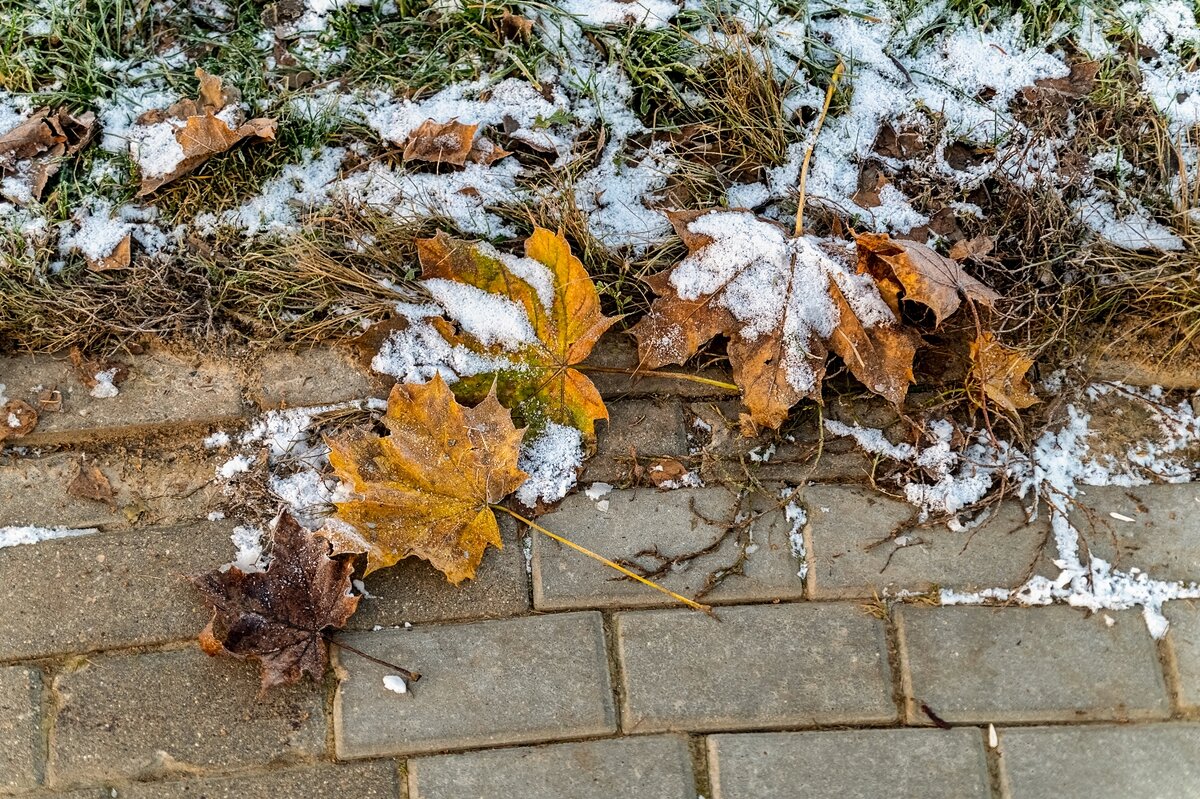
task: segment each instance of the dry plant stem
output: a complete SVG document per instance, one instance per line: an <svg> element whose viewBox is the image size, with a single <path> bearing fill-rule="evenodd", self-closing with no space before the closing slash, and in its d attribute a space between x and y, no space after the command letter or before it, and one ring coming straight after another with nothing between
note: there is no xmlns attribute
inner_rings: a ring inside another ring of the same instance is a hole
<svg viewBox="0 0 1200 799"><path fill-rule="evenodd" d="M587 549L545 528L533 521L501 505L491 504L491 509L503 511L518 521L564 545L606 565L611 568L680 602L694 609L711 614L712 608L676 593L621 566L613 561Z"/></svg>
<svg viewBox="0 0 1200 799"><path fill-rule="evenodd" d="M353 646L340 641L323 632L322 636L327 643L357 655L369 661L400 673L407 683L414 683L420 680L421 676L419 672L412 671L390 662L376 657L366 653Z"/></svg>
<svg viewBox="0 0 1200 799"><path fill-rule="evenodd" d="M616 367L595 366L583 364L575 367L581 371L586 372L621 374L633 377L658 377L688 381L723 389L728 391L740 393L740 389L734 384L685 373L652 370L646 371Z"/></svg>
<svg viewBox="0 0 1200 799"><path fill-rule="evenodd" d="M798 190L799 195L794 234L797 238L803 234L803 217L806 195L806 181L809 165L822 127L829 110L834 92L837 84L845 70L845 64L840 58L830 78L822 108L815 125L811 143L806 153L801 167Z"/></svg>

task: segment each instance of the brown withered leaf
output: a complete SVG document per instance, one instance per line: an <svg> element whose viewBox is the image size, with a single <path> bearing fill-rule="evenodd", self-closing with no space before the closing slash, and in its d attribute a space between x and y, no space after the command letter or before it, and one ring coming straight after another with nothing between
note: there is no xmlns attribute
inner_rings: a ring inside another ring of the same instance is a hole
<svg viewBox="0 0 1200 799"><path fill-rule="evenodd" d="M986 398L1013 414L1040 401L1033 393L1027 374L1034 362L1019 351L1003 346L990 332L982 332L972 343L970 349L971 369L970 378L977 390L981 390Z"/></svg>
<svg viewBox="0 0 1200 799"><path fill-rule="evenodd" d="M356 609L360 597L352 595L352 557L330 557L330 544L325 538L311 534L285 513L274 524L269 566L264 572L247 573L232 565L226 572L217 569L191 579L215 613L200 637L201 647L212 656L221 653L260 661L263 690L300 681L305 674L319 680L323 677L327 662L326 630L342 628Z"/></svg>
<svg viewBox="0 0 1200 799"><path fill-rule="evenodd" d="M1035 86L1040 89L1045 90L1073 99L1084 97L1091 93L1095 87L1097 77L1101 65L1100 61L1085 61L1072 64L1068 75L1060 78L1046 78L1035 81Z"/></svg>
<svg viewBox="0 0 1200 799"><path fill-rule="evenodd" d="M19 204L40 198L50 178L57 173L64 158L74 155L90 142L97 130L94 113L89 112L75 116L60 108L52 112L48 107L35 110L31 117L0 137L0 176L15 178L18 184L23 184L27 192L9 190L4 196Z"/></svg>
<svg viewBox="0 0 1200 799"><path fill-rule="evenodd" d="M609 418L602 398L590 380L575 367L587 358L599 337L619 319L602 315L597 287L563 236L539 227L525 240L525 255L548 269L547 282L553 295L545 297L493 250L440 233L434 238L417 241L423 278L456 281L508 299L524 312L537 340L513 351L500 344L486 345L442 319L433 321L447 341L512 365L508 367L459 379L453 386L455 394L467 402L478 402L494 389L501 403L517 412L520 419L536 431L547 421L578 428L589 443L594 441L594 421Z"/></svg>
<svg viewBox="0 0 1200 799"><path fill-rule="evenodd" d="M88 271L98 272L124 268L129 266L131 261L131 234L126 234L117 244L109 254L98 258L86 257Z"/></svg>
<svg viewBox="0 0 1200 799"><path fill-rule="evenodd" d="M670 458L656 458L646 464L644 468L644 474L647 480L656 487L662 487L666 484L673 484L685 477L689 471L680 461Z"/></svg>
<svg viewBox="0 0 1200 799"><path fill-rule="evenodd" d="M27 435L36 428L38 421L38 413L27 403L20 400L8 400L0 409L0 443L10 438L21 438Z"/></svg>
<svg viewBox="0 0 1200 799"><path fill-rule="evenodd" d="M990 254L994 248L995 239L985 234L981 234L970 239L963 239L954 243L949 252L949 259L957 261L986 256Z"/></svg>
<svg viewBox="0 0 1200 799"><path fill-rule="evenodd" d="M104 503L111 507L115 507L114 495L110 481L96 465L87 463L86 459L81 459L77 465L77 473L67 488L67 493L72 496Z"/></svg>
<svg viewBox="0 0 1200 799"><path fill-rule="evenodd" d="M221 79L197 68L196 74L200 81L199 100L188 99L178 102L165 111L148 112L137 120L142 124L170 124L175 128L173 134L185 155L174 168L164 174L156 175L144 174L137 195L141 197L152 193L161 187L189 173L213 156L225 152L243 140L274 141L278 122L271 118L256 118L235 126L216 116L237 96L232 89L223 88Z"/></svg>
<svg viewBox="0 0 1200 799"><path fill-rule="evenodd" d="M500 21L500 31L503 37L508 40L516 40L527 41L532 37L533 21L523 16L515 14L506 9L502 14Z"/></svg>
<svg viewBox="0 0 1200 799"><path fill-rule="evenodd" d="M682 364L717 334L729 336L727 355L750 416L743 419L743 429L778 428L794 403L807 396L819 402L829 351L841 356L850 371L866 386L897 404L902 402L912 375L912 360L919 338L901 327L868 277L857 275L823 250L815 239L793 236L773 223L743 211L690 211L667 214L690 252L687 258L667 271L645 279L657 296L646 316L631 331L638 341L640 367L655 368L671 363Z"/></svg>
<svg viewBox="0 0 1200 799"><path fill-rule="evenodd" d="M488 165L510 154L483 137L476 138L477 125L465 125L454 120L443 124L429 118L408 136L402 159L464 166L468 161Z"/></svg>
<svg viewBox="0 0 1200 799"><path fill-rule="evenodd" d="M338 524L331 525L323 532L333 543L336 552L367 552L367 574L411 556L424 558L455 584L473 576L488 544L502 547L498 526L491 506L519 487L528 476L516 466L523 432L513 425L511 415L491 392L474 408L460 406L439 375L425 385L400 384L393 387L382 422L390 432L385 438L363 430L329 442L331 463L337 475L352 488L353 498L336 503Z"/></svg>
<svg viewBox="0 0 1200 799"><path fill-rule="evenodd" d="M102 358L94 359L88 358L77 348L72 348L68 354L77 377L89 390L98 386L97 375L111 371L113 374L110 382L118 386L129 377L129 369L128 365L109 358Z"/></svg>
<svg viewBox="0 0 1200 799"><path fill-rule="evenodd" d="M905 299L923 304L932 310L937 325L957 311L964 299L991 307L999 297L997 293L965 272L958 263L915 241L891 239L887 234L865 233L856 236L859 272L870 275L878 284L881 294L898 319L900 315L900 300Z"/></svg>

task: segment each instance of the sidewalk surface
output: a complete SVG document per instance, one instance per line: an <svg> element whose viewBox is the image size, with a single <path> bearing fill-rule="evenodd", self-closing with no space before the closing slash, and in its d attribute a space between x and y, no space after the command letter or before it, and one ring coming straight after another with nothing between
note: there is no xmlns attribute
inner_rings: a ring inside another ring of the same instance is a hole
<svg viewBox="0 0 1200 799"><path fill-rule="evenodd" d="M455 589L421 561L373 575L345 639L355 647L424 674L410 696L385 689L386 668L342 652L324 684L306 683L260 698L254 665L206 657L194 643L209 614L185 577L231 560L233 519L208 519L229 503L212 477L225 456L199 445L213 429L234 430L263 409L385 395L336 352L268 356L250 368L160 353L135 359L131 377L114 399L92 399L65 363L41 357L0 360L9 397L39 385L63 390L63 412L45 415L22 455L0 454L0 525L98 527L98 533L0 550L0 794L52 797L242 797L246 799L541 797L648 799L766 799L770 797L1082 798L1200 796L1200 606L1167 605L1170 632L1155 642L1137 611L1089 614L1070 607L941 607L927 599L937 590L1018 586L1030 573L1057 574L1043 550L1048 530L1009 504L975 534L916 527L910 507L862 484L872 464L840 442L829 442L817 470L801 463L808 441L790 442L761 464L734 438L711 442L703 468L705 487L667 491L617 488L599 503L578 492L540 522L609 557L632 557L655 546L663 563L706 550L666 568L661 583L690 594L728 572L704 599L717 607L713 618L681 608L547 539L507 524L504 550L488 552L477 579ZM1194 485L1091 489L1084 499L1098 523L1089 546L1162 578L1200 580L1200 493ZM632 456L688 456L691 435L737 408L695 386L631 385L623 377L600 375L612 419L581 481L623 484ZM84 456L107 476L117 495L111 504L72 497L66 489ZM808 520L799 526L769 500L789 481ZM767 511L753 526L726 534L737 513L749 509ZM902 603L883 600L902 591L923 595Z"/></svg>

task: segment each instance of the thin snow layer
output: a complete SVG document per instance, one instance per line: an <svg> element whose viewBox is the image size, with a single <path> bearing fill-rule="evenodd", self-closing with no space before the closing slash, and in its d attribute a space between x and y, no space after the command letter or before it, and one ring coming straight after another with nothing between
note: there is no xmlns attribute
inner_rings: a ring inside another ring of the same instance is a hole
<svg viewBox="0 0 1200 799"><path fill-rule="evenodd" d="M1101 558L1080 552L1081 535L1069 519L1082 485L1139 485L1154 482L1188 482L1200 478L1200 462L1188 459L1187 449L1200 441L1200 418L1187 400L1174 405L1164 403L1162 389L1140 390L1113 383L1089 385L1084 395L1093 400L1114 392L1142 401L1160 428L1157 437L1134 444L1122 459L1090 454L1089 416L1074 404L1067 405L1067 420L1061 429L1044 432L1028 453L1020 452L980 430L961 454L950 449L950 422L934 422L925 433L931 444L924 448L890 444L879 434L843 426L828 429L853 435L864 449L922 467L926 478L914 480L904 486L907 499L922 508L922 519L932 511L951 514L984 497L997 480L1005 479L1016 495L1030 500L1029 514L1035 518L1041 507L1047 508L1057 553L1054 563L1060 572L1055 579L1036 575L1017 589L991 588L971 593L943 589L943 604L973 604L1014 601L1027 605L1063 603L1096 611L1141 607L1148 629L1156 639L1165 634L1168 625L1161 606L1170 599L1200 599L1200 584L1158 580L1136 567L1121 571Z"/></svg>
<svg viewBox="0 0 1200 799"><path fill-rule="evenodd" d="M583 461L582 434L578 429L550 422L541 434L523 444L518 466L530 476L517 490L515 496L525 507L534 508L539 502L550 503L560 500L575 486L577 475Z"/></svg>
<svg viewBox="0 0 1200 799"><path fill-rule="evenodd" d="M676 168L678 162L667 154L667 143L660 141L653 144L640 162L635 165L628 164L615 153L606 152L599 165L581 177L575 187L576 206L585 213L592 236L611 249L630 246L636 254L670 234L671 226L664 213L646 205L662 200L659 194L665 187L669 176Z"/></svg>
<svg viewBox="0 0 1200 799"><path fill-rule="evenodd" d="M808 348L814 339L828 340L839 321L839 311L830 295L829 280L834 279L865 326L892 320L891 313L870 281L860 279L820 249L815 240L807 237L791 238L781 228L745 212L713 212L698 218L687 225L692 234L709 238L710 243L685 258L671 273L670 282L682 300L693 300L716 294L715 303L729 311L741 324L740 335L751 342L765 335L779 334L783 340L783 371L792 387L801 392L811 391L816 383Z"/></svg>
<svg viewBox="0 0 1200 799"><path fill-rule="evenodd" d="M1101 191L1074 203L1074 208L1082 222L1103 239L1119 247L1130 250L1152 249L1164 251L1179 251L1185 249L1182 239L1165 226L1152 219L1140 202L1132 198L1126 201L1132 209L1122 216L1111 200Z"/></svg>
<svg viewBox="0 0 1200 799"><path fill-rule="evenodd" d="M77 529L61 527L47 528L31 526L6 526L0 528L0 548L37 543L42 541L63 538L75 537L97 533L97 528L83 528Z"/></svg>
<svg viewBox="0 0 1200 799"><path fill-rule="evenodd" d="M786 487L780 490L780 498L789 500L784 507L785 518L789 524L789 541L793 555L797 558L799 565L797 574L802 581L806 578L808 567L807 554L803 534L804 528L808 521L807 512L803 506L792 498L797 490Z"/></svg>
<svg viewBox="0 0 1200 799"><path fill-rule="evenodd" d="M90 206L79 209L75 215L74 224L64 222L63 231L59 239L60 254L66 255L72 252L79 252L91 260L99 260L111 255L124 238L131 233L133 225L115 216L113 206L105 201L98 201Z"/></svg>
<svg viewBox="0 0 1200 799"><path fill-rule="evenodd" d="M678 4L672 0L594 0L562 0L558 5L562 11L579 19L581 23L594 26L617 25L638 25L651 30L665 27L680 10Z"/></svg>
<svg viewBox="0 0 1200 799"><path fill-rule="evenodd" d="M256 526L236 526L230 537L237 551L234 559L226 567L233 566L245 573L252 573L265 571L267 563L264 557L264 532Z"/></svg>

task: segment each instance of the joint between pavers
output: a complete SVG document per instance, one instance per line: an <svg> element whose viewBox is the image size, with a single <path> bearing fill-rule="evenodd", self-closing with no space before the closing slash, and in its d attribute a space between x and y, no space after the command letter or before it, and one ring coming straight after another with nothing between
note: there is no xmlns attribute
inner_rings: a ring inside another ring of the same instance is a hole
<svg viewBox="0 0 1200 799"><path fill-rule="evenodd" d="M623 723L625 690L624 675L619 656L618 626L614 610L601 611L602 623L602 633L604 640L606 660L613 703L615 728L619 737L624 731Z"/></svg>
<svg viewBox="0 0 1200 799"><path fill-rule="evenodd" d="M984 727L979 729L982 740L990 792L992 799L1004 799L1002 753L998 744L995 748L990 745L988 728Z"/></svg>
<svg viewBox="0 0 1200 799"><path fill-rule="evenodd" d="M1157 658L1164 679L1164 683L1171 711L1170 719L1180 719L1185 717L1186 709L1183 704L1181 678L1178 672L1178 660L1169 635L1155 641Z"/></svg>
<svg viewBox="0 0 1200 799"><path fill-rule="evenodd" d="M910 725L908 696L911 687L906 684L907 673L902 662L899 628L891 607L884 604L887 612L883 620L885 643L893 703L897 712L897 718L902 726Z"/></svg>
<svg viewBox="0 0 1200 799"><path fill-rule="evenodd" d="M697 796L706 797L713 797L708 751L707 736L702 734L693 734L688 736L688 744L692 767L695 792Z"/></svg>

